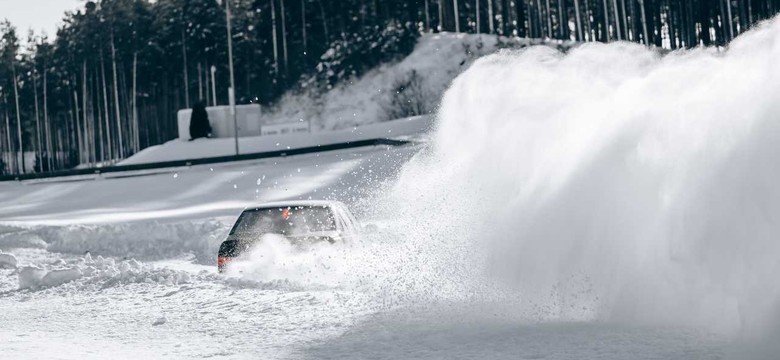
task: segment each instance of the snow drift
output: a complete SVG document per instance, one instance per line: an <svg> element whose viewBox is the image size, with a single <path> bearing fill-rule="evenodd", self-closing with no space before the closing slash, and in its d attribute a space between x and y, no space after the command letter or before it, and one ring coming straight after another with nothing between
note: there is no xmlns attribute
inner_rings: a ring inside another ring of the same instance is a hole
<svg viewBox="0 0 780 360"><path fill-rule="evenodd" d="M176 222L143 221L113 224L56 226L4 226L0 231L0 243L6 248L44 248L52 252L82 255L86 253L97 255L146 260L168 259L193 255L198 262L213 265L219 244L223 241L229 230L230 224L215 220L190 220Z"/></svg>
<svg viewBox="0 0 780 360"><path fill-rule="evenodd" d="M67 261L59 259L50 264L30 264L20 268L18 273L19 289L39 290L57 287L69 283L77 283L73 286L80 289L91 288L104 289L108 287L136 283L152 283L173 285L187 283L191 280L191 275L187 272L155 267L141 263L133 259L118 261L100 256L94 259L88 254L83 257L72 259Z"/></svg>

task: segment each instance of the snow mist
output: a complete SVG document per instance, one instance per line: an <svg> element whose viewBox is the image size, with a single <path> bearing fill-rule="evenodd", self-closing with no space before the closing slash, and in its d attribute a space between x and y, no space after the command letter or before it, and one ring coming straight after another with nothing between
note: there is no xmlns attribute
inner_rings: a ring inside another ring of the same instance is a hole
<svg viewBox="0 0 780 360"><path fill-rule="evenodd" d="M398 182L381 207L401 228L403 248L385 256L385 263L394 263L398 271L389 284L397 292L415 289L438 298L466 297L498 300L498 292L516 294L526 308L545 309L543 318L567 321L591 320L667 326L693 326L726 333L756 335L777 334L780 311L780 240L780 66L780 20L763 24L735 40L726 51L708 48L674 52L664 56L634 43L586 44L564 54L544 46L517 52L503 52L480 59L454 82L443 99L433 146L406 166Z"/></svg>

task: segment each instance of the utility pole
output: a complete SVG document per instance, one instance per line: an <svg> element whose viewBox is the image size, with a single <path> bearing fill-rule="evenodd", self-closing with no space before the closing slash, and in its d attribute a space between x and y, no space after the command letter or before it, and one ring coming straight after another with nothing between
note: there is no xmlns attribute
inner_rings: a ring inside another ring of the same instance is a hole
<svg viewBox="0 0 780 360"><path fill-rule="evenodd" d="M458 2L457 0L453 0L453 5L455 24L455 32L458 33L460 32L459 15Z"/></svg>
<svg viewBox="0 0 780 360"><path fill-rule="evenodd" d="M230 5L230 0L224 0L225 2L227 29L228 51L230 80L229 97L230 113L232 117L234 128L235 153L237 157L240 153L238 138L238 129L236 109L235 90L235 85L233 61L232 40L231 18ZM213 73L213 67L212 69L212 75Z"/></svg>
<svg viewBox="0 0 780 360"><path fill-rule="evenodd" d="M217 106L216 87L215 76L216 70L216 66L212 65L210 69L211 77L212 97L212 106Z"/></svg>

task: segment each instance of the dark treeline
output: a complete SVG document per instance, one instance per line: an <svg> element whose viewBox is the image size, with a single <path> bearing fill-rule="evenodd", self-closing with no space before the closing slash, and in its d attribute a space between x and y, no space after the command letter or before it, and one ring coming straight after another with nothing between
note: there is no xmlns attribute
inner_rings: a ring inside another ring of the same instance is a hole
<svg viewBox="0 0 780 360"><path fill-rule="evenodd" d="M31 154L35 172L86 164L109 163L177 136L175 112L201 99L211 106L228 104L227 26L224 3L213 0L106 0L86 2L82 10L64 15L65 23L52 38L30 32L22 35L9 21L0 23L0 129L0 172L23 173L24 154ZM443 31L496 34L510 36L585 41L631 41L670 49L708 45L723 45L757 22L773 16L780 8L780 0L230 0L237 102L271 104L288 90L322 91L347 78L358 76L378 64L410 53L420 33Z"/></svg>

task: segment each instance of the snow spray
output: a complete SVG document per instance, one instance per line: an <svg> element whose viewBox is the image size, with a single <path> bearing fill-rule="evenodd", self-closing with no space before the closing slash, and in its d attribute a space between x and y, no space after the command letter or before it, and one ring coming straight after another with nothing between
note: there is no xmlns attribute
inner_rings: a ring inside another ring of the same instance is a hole
<svg viewBox="0 0 780 360"><path fill-rule="evenodd" d="M378 195L368 213L387 220L381 230L348 247L348 251L319 249L315 255L293 256L278 243L259 272L303 283L320 282L326 285L372 293L377 301L391 306L426 303L480 303L493 311L500 306L541 321L603 321L638 325L695 327L726 334L763 335L780 331L780 282L776 277L780 270L780 117L780 20L758 25L731 43L727 49L705 48L677 51L664 55L635 43L584 44L564 54L548 47L533 47L520 51L504 51L480 59L454 81L443 98L431 145L405 165L396 182Z"/></svg>
<svg viewBox="0 0 780 360"><path fill-rule="evenodd" d="M703 48L662 54L634 43L584 44L565 54L547 47L533 47L520 52L506 51L482 58L453 82L442 103L432 146L407 165L381 208L402 230L400 250L385 255L384 264L395 262L396 270L387 285L397 293L415 289L434 297L492 297L500 287L528 306L547 309L550 319L573 321L582 319L666 326L694 326L725 333L764 334L778 330L780 301L780 104L780 21L765 22L732 42L727 49Z"/></svg>

